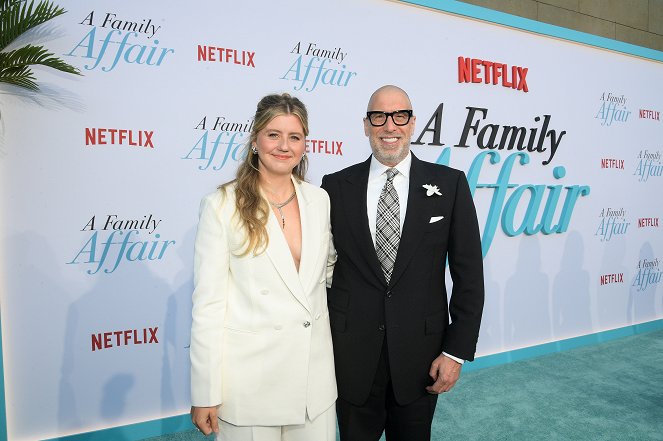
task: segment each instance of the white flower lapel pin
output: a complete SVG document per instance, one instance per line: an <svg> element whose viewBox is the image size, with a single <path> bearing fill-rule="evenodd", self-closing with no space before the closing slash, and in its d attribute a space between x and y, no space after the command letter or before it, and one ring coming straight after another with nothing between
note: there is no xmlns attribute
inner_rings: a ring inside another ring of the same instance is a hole
<svg viewBox="0 0 663 441"><path fill-rule="evenodd" d="M442 196L442 194L437 186L428 184L424 184L423 186L426 190L426 195L430 197L431 196L435 194L435 195Z"/></svg>

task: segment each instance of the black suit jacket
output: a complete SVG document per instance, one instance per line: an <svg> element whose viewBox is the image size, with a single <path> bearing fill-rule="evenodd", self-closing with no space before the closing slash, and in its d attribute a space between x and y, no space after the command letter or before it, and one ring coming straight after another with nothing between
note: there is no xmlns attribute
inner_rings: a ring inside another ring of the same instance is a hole
<svg viewBox="0 0 663 441"><path fill-rule="evenodd" d="M479 229L475 209L467 181L463 172L445 166L422 161L412 155L407 209L397 256L389 286L385 281L369 229L366 203L369 168L371 159L323 177L322 186L329 194L331 203L331 226L338 256L328 297L339 397L357 405L363 404L369 395L385 337L393 389L398 404L407 404L426 394L425 387L433 383L428 374L431 363L443 351L466 360L474 359L484 299L482 256ZM452 296L448 305L444 271L447 257L453 282ZM442 195L427 196L424 184L437 185ZM443 216L442 220L430 224L431 217Z"/></svg>

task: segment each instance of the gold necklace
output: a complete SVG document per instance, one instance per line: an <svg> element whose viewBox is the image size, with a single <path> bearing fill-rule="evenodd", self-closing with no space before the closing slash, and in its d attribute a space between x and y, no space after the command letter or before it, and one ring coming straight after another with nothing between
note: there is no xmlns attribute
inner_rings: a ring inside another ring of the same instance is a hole
<svg viewBox="0 0 663 441"><path fill-rule="evenodd" d="M291 202L294 198L296 194L296 193L293 189L293 192L289 198L285 201L281 203L276 203L270 200L269 199L269 203L274 207L277 208L278 211L282 221L282 229L285 229L285 218L281 209Z"/></svg>

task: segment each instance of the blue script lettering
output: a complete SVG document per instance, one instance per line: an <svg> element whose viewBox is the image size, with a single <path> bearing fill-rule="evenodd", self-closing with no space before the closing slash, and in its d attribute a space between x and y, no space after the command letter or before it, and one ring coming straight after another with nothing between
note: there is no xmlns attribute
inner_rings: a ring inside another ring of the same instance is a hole
<svg viewBox="0 0 663 441"><path fill-rule="evenodd" d="M206 162L198 167L201 170L205 170L211 165L217 154L217 150L221 144L226 146L223 153L223 157L220 164L211 168L214 170L221 170L230 158L235 161L242 159L246 153L243 148L245 144L242 139L245 134L241 132L219 132L212 144L211 151L208 148L208 142L209 130L205 130L200 138L186 156L181 159L194 159ZM223 137L228 137L228 141L223 141ZM240 139L236 140L239 135Z"/></svg>
<svg viewBox="0 0 663 441"><path fill-rule="evenodd" d="M487 157L490 164L498 164L500 160L499 152L487 151L477 155L473 161L467 174L468 183L473 196L476 189L493 189L494 191L482 236L482 247L483 257L487 255L499 223L505 234L512 237L525 233L525 235L563 233L568 229L576 202L580 197L589 195L591 187L584 185L573 185L569 186L555 185L516 184L509 182L513 168L517 161L523 166L527 165L530 161L528 153L522 152L510 154L503 162L496 183L478 183L480 173ZM446 147L439 157L436 163L448 165L450 158L450 148ZM527 208L518 226L515 217L519 205L527 200ZM565 177L566 169L562 166L556 166L552 173L555 180ZM555 222L555 212L564 189L566 192L561 211ZM546 192L547 196L545 205L541 214L539 215L540 208ZM510 189L515 189L508 198L507 194Z"/></svg>
<svg viewBox="0 0 663 441"><path fill-rule="evenodd" d="M342 65L342 69L337 69L325 66L328 60L317 57L310 57L304 68L305 71L302 74L302 67L303 55L299 55L295 61L280 79L295 81L300 84L292 89L296 91L301 90L306 84L310 84L309 77L312 71L317 71L315 77L311 76L312 84L304 90L310 92L314 90L319 83L325 85L347 87L352 77L358 74L354 72L345 71L346 65Z"/></svg>
<svg viewBox="0 0 663 441"><path fill-rule="evenodd" d="M121 230L114 230L108 236L104 243L99 236L100 232L95 231L74 258L66 264L98 264L94 270L89 269L86 272L91 275L96 274L104 265L107 261L112 262L110 256L116 253L114 265L110 268L105 268L103 272L108 274L113 273L124 260L131 262L135 261L154 260L160 260L163 258L168 246L177 242L170 240L159 240L161 235L157 233L152 241L129 240L132 236L138 235L140 231L134 230L129 230L125 232ZM100 243L104 246L100 256L97 255L97 244ZM114 242L116 235L119 237L124 235L124 238Z"/></svg>
<svg viewBox="0 0 663 441"><path fill-rule="evenodd" d="M83 67L88 70L93 70L99 66L102 61L108 58L113 58L111 65L101 67L102 72L110 72L122 61L128 64L143 64L153 66L160 66L168 54L175 52L174 49L164 48L158 48L159 40L153 40L154 47L135 43L130 44L128 39L138 37L138 33L134 32L126 32L121 41L112 41L112 38L122 36L123 32L118 30L109 30L104 39L96 40L96 32L97 28L93 27L73 49L64 55L71 56L79 56L78 52L82 53L82 57L94 60L94 65L87 64ZM101 46L96 51L95 41L101 42ZM119 45L113 49L109 44Z"/></svg>

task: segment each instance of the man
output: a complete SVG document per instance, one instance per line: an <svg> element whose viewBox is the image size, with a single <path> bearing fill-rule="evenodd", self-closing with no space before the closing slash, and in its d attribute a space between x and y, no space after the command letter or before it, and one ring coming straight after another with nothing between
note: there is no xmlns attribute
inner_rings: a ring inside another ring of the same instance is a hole
<svg viewBox="0 0 663 441"><path fill-rule="evenodd" d="M338 387L337 413L341 441L377 441L385 429L388 441L430 440L431 425L438 394L450 390L458 379L463 360L473 360L477 341L484 297L482 255L477 217L466 178L461 171L419 160L410 151L409 147L416 121L408 95L397 86L384 86L374 92L369 101L364 126L373 154L365 161L324 177L322 184L331 199L331 225L338 257L328 298ZM447 302L444 270L447 257L453 282L452 298Z"/></svg>

